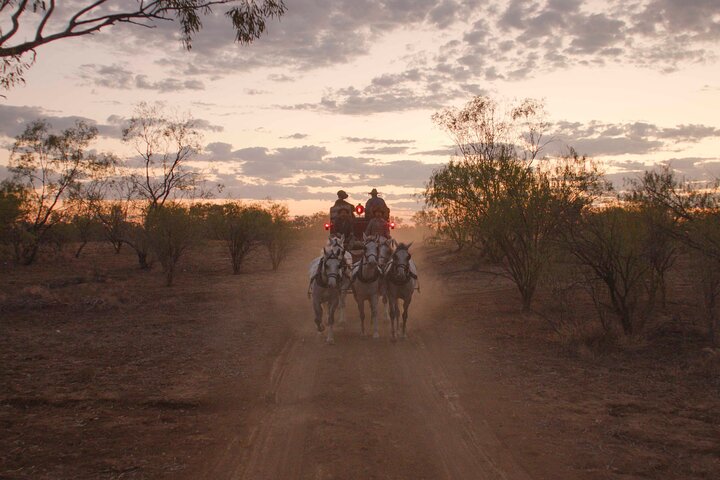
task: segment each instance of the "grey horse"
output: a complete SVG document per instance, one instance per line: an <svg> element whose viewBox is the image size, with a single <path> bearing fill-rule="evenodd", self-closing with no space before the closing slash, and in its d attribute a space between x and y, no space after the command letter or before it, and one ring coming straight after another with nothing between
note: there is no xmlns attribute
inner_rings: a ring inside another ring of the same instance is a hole
<svg viewBox="0 0 720 480"><path fill-rule="evenodd" d="M365 329L364 325L365 317L364 302L369 301L371 312L371 317L373 324L373 338L379 338L377 312L377 306L379 294L379 288L381 277L381 272L378 265L378 258L379 248L377 236L367 236L363 235L363 255L359 261L353 266L352 287L352 291L355 299L358 305L361 322L361 334L365 336Z"/></svg>
<svg viewBox="0 0 720 480"><path fill-rule="evenodd" d="M334 343L333 324L334 326L334 314L340 303L341 287L345 266L344 251L340 248L324 247L323 254L314 273L311 274L311 293L315 315L315 321L318 331L321 332L325 329L323 323L323 303L327 304L328 314L328 328L327 341L330 345Z"/></svg>
<svg viewBox="0 0 720 480"><path fill-rule="evenodd" d="M393 239L380 236L378 238L379 251L378 256L378 262L381 272L384 272L397 246L397 242ZM383 310L383 321L387 321L389 318L389 307L386 289L386 280L383 275L380 280L379 291L379 295L383 305L382 312Z"/></svg>
<svg viewBox="0 0 720 480"><path fill-rule="evenodd" d="M403 299L403 310L402 337L406 338L406 325L408 317L408 310L417 282L417 275L411 270L411 255L409 251L412 241L408 244L400 243L393 254L392 257L385 270L385 277L388 297L390 306L391 328L391 340L395 341L399 332L399 317L400 315L399 300Z"/></svg>

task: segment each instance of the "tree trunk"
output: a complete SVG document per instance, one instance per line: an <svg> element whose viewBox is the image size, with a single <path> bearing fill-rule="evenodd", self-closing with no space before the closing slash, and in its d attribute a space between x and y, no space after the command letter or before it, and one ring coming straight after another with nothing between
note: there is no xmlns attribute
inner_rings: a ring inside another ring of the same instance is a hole
<svg viewBox="0 0 720 480"><path fill-rule="evenodd" d="M22 265L27 266L31 265L35 261L39 247L39 243L34 242L30 244L21 245L20 254L18 260Z"/></svg>
<svg viewBox="0 0 720 480"><path fill-rule="evenodd" d="M166 274L166 286L169 287L173 285L174 275L174 265L173 265L168 268L167 268L165 272Z"/></svg>
<svg viewBox="0 0 720 480"><path fill-rule="evenodd" d="M78 249L75 254L75 258L79 258L82 251L88 242L86 241L82 241Z"/></svg>
<svg viewBox="0 0 720 480"><path fill-rule="evenodd" d="M140 268L143 270L149 270L152 268L151 267L148 261L148 253L146 252L137 251L137 254Z"/></svg>

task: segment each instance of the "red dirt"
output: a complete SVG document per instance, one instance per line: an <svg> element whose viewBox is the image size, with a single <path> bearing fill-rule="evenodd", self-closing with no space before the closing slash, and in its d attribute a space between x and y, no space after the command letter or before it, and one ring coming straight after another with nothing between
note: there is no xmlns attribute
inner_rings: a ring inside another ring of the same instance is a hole
<svg viewBox="0 0 720 480"><path fill-rule="evenodd" d="M703 357L697 338L687 336L681 343L665 338L602 355L569 354L538 316L520 314L516 292L507 282L463 269L454 255L417 244L413 248L420 271L422 290L410 308L409 339L391 345L388 322L381 322L381 339L360 338L357 311L349 297L347 323L336 330L336 344L328 347L313 329L311 306L305 294L307 265L317 246L300 249L275 272L268 270L269 261L261 253L250 259L242 275L232 276L224 251L217 245L208 246L187 260L174 288L164 288L159 272L138 272L129 251L115 257L107 246L97 245L79 260L58 258L27 268L5 265L0 287L0 479L87 478L408 479L469 478L546 479L715 478L720 470L720 394L717 378L705 376L692 367Z"/></svg>

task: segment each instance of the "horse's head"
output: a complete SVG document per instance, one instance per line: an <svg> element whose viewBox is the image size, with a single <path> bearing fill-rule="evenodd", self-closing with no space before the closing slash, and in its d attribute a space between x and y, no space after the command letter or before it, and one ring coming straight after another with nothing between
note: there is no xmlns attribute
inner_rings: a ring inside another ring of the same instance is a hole
<svg viewBox="0 0 720 480"><path fill-rule="evenodd" d="M409 274L411 254L410 255L409 249L413 242L407 244L402 243L398 244L392 256L392 259L394 274L397 279L401 281L406 280Z"/></svg>
<svg viewBox="0 0 720 480"><path fill-rule="evenodd" d="M364 236L363 249L363 257L364 263L372 267L376 267L378 263L379 257L379 243L378 238L375 234L370 236Z"/></svg>
<svg viewBox="0 0 720 480"><path fill-rule="evenodd" d="M327 284L329 288L337 288L340 284L340 279L342 276L342 271L344 264L344 251L341 246L340 248L334 246L332 247L325 247L323 257L321 261L321 274L324 280Z"/></svg>
<svg viewBox="0 0 720 480"><path fill-rule="evenodd" d="M328 240L326 246L331 247L338 246L342 247L344 244L344 234L331 234L328 238Z"/></svg>
<svg viewBox="0 0 720 480"><path fill-rule="evenodd" d="M388 239L382 236L378 238L379 249L378 262L381 268L388 264L396 247L396 243L394 239Z"/></svg>

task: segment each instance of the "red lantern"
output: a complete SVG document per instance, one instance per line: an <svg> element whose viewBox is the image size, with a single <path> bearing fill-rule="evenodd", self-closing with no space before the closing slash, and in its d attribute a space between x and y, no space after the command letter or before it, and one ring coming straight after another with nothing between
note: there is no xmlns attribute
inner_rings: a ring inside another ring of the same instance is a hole
<svg viewBox="0 0 720 480"><path fill-rule="evenodd" d="M395 222L390 222L390 228L393 229L394 229L396 225Z"/></svg>
<svg viewBox="0 0 720 480"><path fill-rule="evenodd" d="M364 213L365 209L361 204L359 204L355 207L355 211L357 215L361 215Z"/></svg>
<svg viewBox="0 0 720 480"><path fill-rule="evenodd" d="M331 224L332 223L325 223L324 225L324 229L326 230L330 230Z"/></svg>

